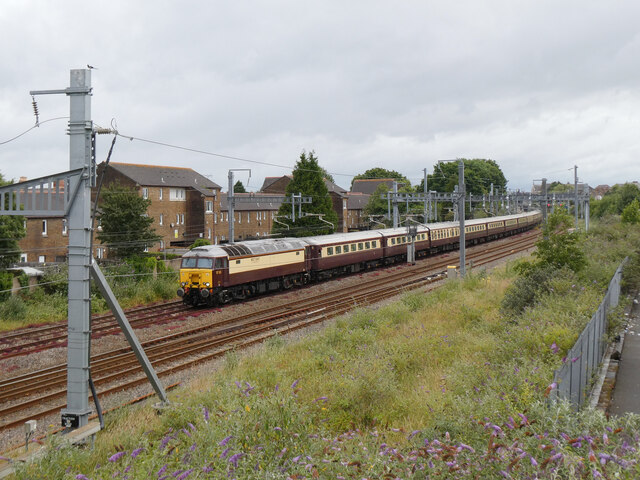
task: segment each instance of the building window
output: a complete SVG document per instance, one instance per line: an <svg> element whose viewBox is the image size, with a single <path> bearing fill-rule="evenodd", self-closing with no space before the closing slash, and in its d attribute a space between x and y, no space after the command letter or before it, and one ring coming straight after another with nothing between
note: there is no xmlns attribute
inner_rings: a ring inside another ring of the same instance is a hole
<svg viewBox="0 0 640 480"><path fill-rule="evenodd" d="M206 212L209 213L213 212L213 201L208 200L207 202L206 200Z"/></svg>
<svg viewBox="0 0 640 480"><path fill-rule="evenodd" d="M207 238L210 239L211 239L211 228L208 228L207 231Z"/></svg>
<svg viewBox="0 0 640 480"><path fill-rule="evenodd" d="M38 260L39 263L45 263L46 259L46 256L44 255L39 255Z"/></svg>
<svg viewBox="0 0 640 480"><path fill-rule="evenodd" d="M179 224L180 222L180 214L176 214L176 224Z"/></svg>
<svg viewBox="0 0 640 480"><path fill-rule="evenodd" d="M180 214L180 222L183 226L185 222L185 218L184 214Z"/></svg>
<svg viewBox="0 0 640 480"><path fill-rule="evenodd" d="M42 234L43 236L47 236L47 221L48 220L44 219L42 221Z"/></svg>
<svg viewBox="0 0 640 480"><path fill-rule="evenodd" d="M163 189L161 188L159 188L159 200L163 200Z"/></svg>
<svg viewBox="0 0 640 480"><path fill-rule="evenodd" d="M97 258L99 259L103 259L104 257L104 248L102 247L98 247L96 250Z"/></svg>
<svg viewBox="0 0 640 480"><path fill-rule="evenodd" d="M163 215L162 212L159 216L159 225L163 225Z"/></svg>
<svg viewBox="0 0 640 480"><path fill-rule="evenodd" d="M170 201L184 201L185 199L185 189L183 188L171 188L170 191Z"/></svg>
<svg viewBox="0 0 640 480"><path fill-rule="evenodd" d="M238 223L241 224L242 222L242 217L241 212L238 212Z"/></svg>
<svg viewBox="0 0 640 480"><path fill-rule="evenodd" d="M25 263L27 262L27 254L25 253L21 253L20 256L20 262Z"/></svg>
<svg viewBox="0 0 640 480"><path fill-rule="evenodd" d="M250 212L247 212L247 222L249 225L250 221Z"/></svg>
<svg viewBox="0 0 640 480"><path fill-rule="evenodd" d="M159 243L160 245L160 250L164 250L164 241L162 240L161 239Z"/></svg>
<svg viewBox="0 0 640 480"><path fill-rule="evenodd" d="M143 187L142 190L142 195L144 199L148 199L149 197L149 189L147 187Z"/></svg>
<svg viewBox="0 0 640 480"><path fill-rule="evenodd" d="M218 220L217 213L214 213L214 224L217 224Z"/></svg>
<svg viewBox="0 0 640 480"><path fill-rule="evenodd" d="M64 219L62 221L62 233L63 235L67 235L68 234L68 230L67 221L68 220Z"/></svg>

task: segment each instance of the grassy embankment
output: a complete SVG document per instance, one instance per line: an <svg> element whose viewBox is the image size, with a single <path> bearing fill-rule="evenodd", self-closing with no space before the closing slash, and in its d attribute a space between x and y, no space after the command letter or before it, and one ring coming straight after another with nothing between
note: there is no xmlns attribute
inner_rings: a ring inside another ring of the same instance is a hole
<svg viewBox="0 0 640 480"><path fill-rule="evenodd" d="M360 310L320 332L296 342L275 337L254 354L229 354L219 370L191 382L171 397L176 406L158 417L148 405L125 409L109 417L106 430L99 435L94 450L54 448L39 464L25 467L18 478L239 478L557 478L640 477L638 458L640 417L608 418L596 411L573 412L567 405L546 405L545 396L554 369L562 366L563 358L598 305L608 281L622 258L637 249L640 231L615 225L595 229L585 242L590 263L580 276L566 271L552 279L548 292L518 316L500 312L500 303L515 274L510 266L487 274L478 272L429 294L409 293L396 303L374 310ZM638 272L637 258L632 271Z"/></svg>
<svg viewBox="0 0 640 480"><path fill-rule="evenodd" d="M39 285L32 291L24 289L16 296L0 300L0 331L8 331L34 324L48 323L67 320L67 283L68 275L66 267L49 267ZM161 262L157 262L153 258L149 261L103 267L103 272L122 307L126 308L162 300L177 299L176 294L178 279L178 273L167 270ZM92 313L102 313L108 310L106 303L92 282ZM153 278L153 267L157 263L157 278Z"/></svg>

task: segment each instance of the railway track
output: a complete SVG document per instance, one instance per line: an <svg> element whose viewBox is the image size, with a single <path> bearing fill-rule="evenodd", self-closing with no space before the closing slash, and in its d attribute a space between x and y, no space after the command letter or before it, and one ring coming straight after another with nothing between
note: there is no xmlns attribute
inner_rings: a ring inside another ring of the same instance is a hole
<svg viewBox="0 0 640 480"><path fill-rule="evenodd" d="M258 343L273 335L306 327L344 313L356 307L369 305L396 295L406 290L419 288L437 281L445 275L443 269L459 260L458 251L445 256L431 257L412 266L390 267L384 276L365 279L350 289L349 295L344 295L344 288L340 286L316 295L308 295L304 299L261 309L260 313L251 313L224 320L215 319L205 325L157 338L143 343L143 347L159 376L163 377L220 356L233 349ZM57 413L66 406L64 400L66 393L66 364L62 363L51 367L0 381L0 431L21 425L28 419L40 418ZM100 397L127 390L147 382L131 350L127 347L92 355L91 360L92 375ZM484 244L469 250L466 258L477 267L532 247L537 238L532 234L522 234L511 239L507 245ZM210 311L205 309L195 313L200 314ZM141 312L141 320L146 315Z"/></svg>

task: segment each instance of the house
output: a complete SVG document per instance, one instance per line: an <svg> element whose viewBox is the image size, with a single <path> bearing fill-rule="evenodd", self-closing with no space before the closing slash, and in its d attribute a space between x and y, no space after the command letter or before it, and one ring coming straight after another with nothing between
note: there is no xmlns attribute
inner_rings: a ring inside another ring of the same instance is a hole
<svg viewBox="0 0 640 480"><path fill-rule="evenodd" d="M104 162L98 165L98 178L103 177L103 189L114 182L136 189L143 198L151 199L151 203L147 211L148 216L154 218L153 228L161 238L160 243L153 248L161 251L169 247L183 247L191 245L197 238L213 237L217 218L220 214L219 196L221 189L219 185L190 168L110 162L107 166Z"/></svg>
<svg viewBox="0 0 640 480"><path fill-rule="evenodd" d="M374 193L380 184L384 184L387 188L388 192L393 190L393 185L396 180L391 178L383 179L377 178L379 179L358 179L354 180L351 188L351 192L356 193L360 193L370 195Z"/></svg>
<svg viewBox="0 0 640 480"><path fill-rule="evenodd" d="M274 199L275 194L253 193L234 193L235 200L234 215L234 241L262 238L270 236L276 215L283 202ZM220 215L217 219L215 235L208 238L212 244L216 244L228 241L229 224L228 193L220 193Z"/></svg>

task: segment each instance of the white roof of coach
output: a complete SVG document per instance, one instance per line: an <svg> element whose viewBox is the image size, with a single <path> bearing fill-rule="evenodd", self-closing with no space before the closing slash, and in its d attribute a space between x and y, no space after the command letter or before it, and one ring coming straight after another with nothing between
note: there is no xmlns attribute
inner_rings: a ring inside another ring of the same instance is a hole
<svg viewBox="0 0 640 480"><path fill-rule="evenodd" d="M381 238L381 232L374 230L369 231L364 231L344 233L339 233L327 235L311 237L300 238L311 245L322 245L338 243L354 242L358 241L375 240Z"/></svg>
<svg viewBox="0 0 640 480"><path fill-rule="evenodd" d="M281 239L273 239L255 240L233 243L235 244L207 245L197 247L184 255L184 257L200 256L207 257L231 257L249 255L255 255L303 249L305 248L306 243L300 239L294 238L283 238Z"/></svg>

